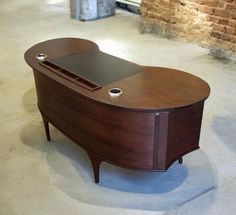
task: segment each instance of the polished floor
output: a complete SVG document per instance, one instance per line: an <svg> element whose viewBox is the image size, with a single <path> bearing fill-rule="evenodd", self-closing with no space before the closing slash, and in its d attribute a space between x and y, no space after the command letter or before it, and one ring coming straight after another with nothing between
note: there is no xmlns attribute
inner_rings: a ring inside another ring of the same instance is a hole
<svg viewBox="0 0 236 215"><path fill-rule="evenodd" d="M194 45L167 39L152 35L139 33L140 16L123 11L117 10L116 16L89 22L82 22L71 19L69 13L69 6L67 0L0 0L0 7L0 215L62 215L66 214L75 215L79 214L84 215L92 214L101 215L144 215L148 214L189 215L234 215L236 210L236 96L236 61L217 59L209 55L209 51ZM93 183L91 164L85 152L54 128L50 127L52 134L52 142L46 141L41 118L37 108L37 102L33 77L31 69L24 61L24 52L33 45L39 42L57 37L79 37L95 41L103 51L139 64L168 67L184 70L200 77L208 82L211 87L211 94L205 105L200 142L201 149L185 156L183 166L176 163L165 173L153 173L132 171L116 167L103 162L101 169L101 181L98 185Z"/></svg>

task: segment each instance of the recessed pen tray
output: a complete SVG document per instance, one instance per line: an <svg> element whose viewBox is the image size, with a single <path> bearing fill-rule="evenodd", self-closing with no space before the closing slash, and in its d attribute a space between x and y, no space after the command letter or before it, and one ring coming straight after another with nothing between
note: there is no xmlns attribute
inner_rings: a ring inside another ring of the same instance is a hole
<svg viewBox="0 0 236 215"><path fill-rule="evenodd" d="M80 86L92 91L96 90L97 89L101 88L101 86L91 81L72 72L71 72L66 69L51 62L49 61L51 60L46 60L39 63L53 72L72 82L79 85Z"/></svg>

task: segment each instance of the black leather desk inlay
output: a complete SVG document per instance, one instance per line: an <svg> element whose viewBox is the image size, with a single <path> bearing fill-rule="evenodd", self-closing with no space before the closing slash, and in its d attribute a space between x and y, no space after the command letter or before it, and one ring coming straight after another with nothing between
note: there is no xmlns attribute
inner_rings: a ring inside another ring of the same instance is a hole
<svg viewBox="0 0 236 215"><path fill-rule="evenodd" d="M143 71L142 67L133 63L123 60L105 53L101 52L97 50L92 51L78 53L54 59L47 60L53 68L53 64L58 68L60 68L87 80L97 84L103 86L122 79L135 74L139 73Z"/></svg>

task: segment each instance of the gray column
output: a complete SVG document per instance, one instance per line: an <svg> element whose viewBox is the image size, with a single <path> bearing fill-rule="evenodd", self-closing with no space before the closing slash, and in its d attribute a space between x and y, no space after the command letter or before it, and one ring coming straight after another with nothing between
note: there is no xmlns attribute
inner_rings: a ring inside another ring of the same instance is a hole
<svg viewBox="0 0 236 215"><path fill-rule="evenodd" d="M79 19L80 9L80 0L70 0L70 12L71 18L79 20L77 19Z"/></svg>
<svg viewBox="0 0 236 215"><path fill-rule="evenodd" d="M71 17L77 19L84 20L92 20L104 17L110 16L115 14L115 0L70 0L70 3Z"/></svg>
<svg viewBox="0 0 236 215"><path fill-rule="evenodd" d="M80 17L79 15L80 20L90 20L97 19L98 17L98 13L97 0L80 0Z"/></svg>

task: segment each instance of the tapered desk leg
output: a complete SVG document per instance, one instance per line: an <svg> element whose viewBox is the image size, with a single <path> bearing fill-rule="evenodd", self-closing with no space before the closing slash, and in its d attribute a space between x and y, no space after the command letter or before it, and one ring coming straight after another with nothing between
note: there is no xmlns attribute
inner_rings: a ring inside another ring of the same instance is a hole
<svg viewBox="0 0 236 215"><path fill-rule="evenodd" d="M178 160L179 164L182 164L183 162L183 158L181 156Z"/></svg>
<svg viewBox="0 0 236 215"><path fill-rule="evenodd" d="M99 173L100 165L102 161L102 160L93 155L92 156L89 152L88 154L89 156L92 164L94 176L95 183L99 183Z"/></svg>
<svg viewBox="0 0 236 215"><path fill-rule="evenodd" d="M49 128L49 123L47 119L42 115L43 122L46 134L47 140L50 141L51 140Z"/></svg>

